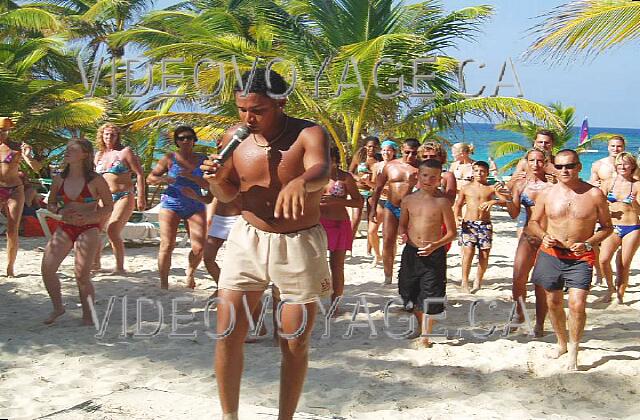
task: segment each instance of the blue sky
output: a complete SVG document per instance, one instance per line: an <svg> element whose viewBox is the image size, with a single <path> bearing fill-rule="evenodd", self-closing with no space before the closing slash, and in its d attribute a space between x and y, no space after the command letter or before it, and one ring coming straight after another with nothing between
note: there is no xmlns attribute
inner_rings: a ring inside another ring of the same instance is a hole
<svg viewBox="0 0 640 420"><path fill-rule="evenodd" d="M526 98L542 103L559 102L576 107L576 125L580 124L583 117L588 115L590 126L602 127L640 128L640 116L637 98L640 93L640 78L638 74L640 67L639 43L630 43L606 52L590 62L578 61L569 65L553 66L546 64L524 63L520 57L535 38L527 33L527 29L542 21L536 17L570 0L496 0L492 1L444 0L443 4L449 11L469 6L483 4L493 5L496 15L482 27L483 31L474 41L460 44L460 49L450 54L461 60L471 58L487 66L483 69L478 69L473 62L465 68L468 91L477 91L483 84L493 94L502 64L507 58L512 57ZM505 89L500 91L501 95L516 95L516 89ZM506 81L513 81L512 74L507 70Z"/></svg>

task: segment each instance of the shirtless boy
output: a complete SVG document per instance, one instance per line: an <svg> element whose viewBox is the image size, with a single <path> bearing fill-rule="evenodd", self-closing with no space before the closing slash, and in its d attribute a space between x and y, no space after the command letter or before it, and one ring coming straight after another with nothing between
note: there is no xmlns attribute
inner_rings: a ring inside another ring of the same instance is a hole
<svg viewBox="0 0 640 420"><path fill-rule="evenodd" d="M387 199L385 205L383 227L383 260L385 284L391 284L392 280L395 252L401 201L405 196L411 192L417 181L418 149L420 145L416 139L406 139L402 146L402 157L388 163L377 178L375 191L372 197L371 207L376 208L379 198L386 184L388 188ZM372 222L377 223L376 212L371 212L369 217Z"/></svg>
<svg viewBox="0 0 640 420"><path fill-rule="evenodd" d="M420 162L419 171L420 190L402 199L398 232L400 243L406 243L402 255L398 286L406 309L412 309L421 326L425 312L430 315L438 314L444 311L444 303L430 303L424 309L424 300L428 298L444 298L446 291L446 255L445 246L455 238L455 222L449 199L440 190L442 165L438 160L431 159ZM424 334L431 333L434 322L429 316L426 327L422 329ZM420 343L426 347L431 346L427 337L422 337ZM443 234L442 225L445 225L447 233Z"/></svg>
<svg viewBox="0 0 640 420"><path fill-rule="evenodd" d="M398 276L398 289L406 309L412 309L421 326L425 314L434 315L444 312L444 303L430 304L424 309L424 299L429 298L445 298L447 283L447 254L444 247L456 237L454 219L450 201L439 189L442 178L442 165L439 160L429 159L420 163L418 176L420 181L420 190L403 198L398 229L400 242L405 244L400 265L400 272ZM433 330L433 319L429 318L426 326L421 330L428 335ZM426 347L430 345L428 337L423 337L420 343ZM441 233L443 224L446 228L446 234Z"/></svg>
<svg viewBox="0 0 640 420"><path fill-rule="evenodd" d="M243 301L245 296L251 312L255 309L271 280L277 286L282 300L289 302L281 307L280 346L282 355L279 406L279 419L292 419L302 390L307 370L309 341L317 310L316 299L331 295L331 279L326 258L327 240L323 227L319 224L321 195L329 177L329 140L324 130L312 122L291 117L284 113L285 99L276 99L268 94L283 94L288 88L281 76L272 71L267 76L264 69L257 69L247 95L236 90L235 99L241 121L250 129L251 135L236 148L232 157L221 166L212 160L205 161L201 169L214 174L205 176L212 192L221 202L229 203L239 196L241 204L241 217L230 230L219 280L220 305L218 309L217 327L219 334L225 332L235 316L235 325L229 335L216 342L215 368L220 400L225 419L237 419L241 376L243 368L243 346L248 327ZM238 126L227 131L223 137L223 144L228 143ZM244 87L248 82L248 71L242 78Z"/></svg>
<svg viewBox="0 0 640 420"><path fill-rule="evenodd" d="M605 196L599 189L581 180L579 174L582 167L577 152L566 148L556 155L554 164L559 182L539 195L526 231L542 240L531 280L545 289L550 318L557 338L557 349L552 355L553 359L568 353L569 358L567 366L568 370L577 370L577 359L580 339L583 333L586 320L585 306L591 283L595 257L593 246L599 244L612 233L613 229ZM564 309L564 288L569 290L568 304L569 308L569 328L568 335L566 326L567 320ZM601 228L594 233L596 223L600 223ZM546 231L542 222L546 216L547 222Z"/></svg>
<svg viewBox="0 0 640 420"><path fill-rule="evenodd" d="M490 216L491 207L499 203L494 187L488 185L487 180L489 172L489 165L483 161L478 161L473 164L473 181L469 184L462 187L458 195L454 208L455 219L460 223L460 231L459 242L462 249L462 274L461 291L469 294L469 276L472 262L476 247L479 249L479 255L477 273L471 293L474 293L480 289L483 277L488 265L488 260L492 242L493 231ZM466 203L465 216L461 217L462 210Z"/></svg>

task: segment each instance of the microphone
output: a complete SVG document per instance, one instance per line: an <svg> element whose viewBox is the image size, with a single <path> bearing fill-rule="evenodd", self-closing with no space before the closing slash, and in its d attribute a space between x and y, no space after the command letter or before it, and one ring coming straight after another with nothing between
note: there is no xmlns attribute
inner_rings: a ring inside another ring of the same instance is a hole
<svg viewBox="0 0 640 420"><path fill-rule="evenodd" d="M219 165L221 165L231 156L233 152L240 144L244 140L250 135L250 131L247 126L242 125L238 128L233 135L232 138L219 154L221 156L213 161L213 162ZM213 174L213 172L207 171L206 174Z"/></svg>

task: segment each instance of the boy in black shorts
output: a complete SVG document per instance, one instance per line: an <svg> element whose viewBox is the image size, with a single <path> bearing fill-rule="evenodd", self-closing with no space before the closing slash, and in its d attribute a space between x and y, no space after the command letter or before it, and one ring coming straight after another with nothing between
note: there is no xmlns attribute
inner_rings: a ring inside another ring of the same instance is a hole
<svg viewBox="0 0 640 420"><path fill-rule="evenodd" d="M406 244L402 254L399 276L399 292L407 309L411 308L422 326L425 311L429 316L444 312L444 303L424 303L426 298L444 298L446 293L446 252L444 246L455 238L455 222L450 200L437 189L441 183L441 162L430 158L420 163L418 177L420 189L414 193L406 196L402 199L398 234L401 242ZM423 328L423 334L430 334L433 328L434 320L428 316L426 328ZM428 348L430 344L428 337L422 336L419 343Z"/></svg>

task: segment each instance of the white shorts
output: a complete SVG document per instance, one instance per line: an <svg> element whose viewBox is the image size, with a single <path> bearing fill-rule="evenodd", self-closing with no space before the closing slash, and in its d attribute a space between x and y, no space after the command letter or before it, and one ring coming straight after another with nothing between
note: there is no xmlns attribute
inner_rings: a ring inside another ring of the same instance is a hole
<svg viewBox="0 0 640 420"><path fill-rule="evenodd" d="M242 218L233 226L226 244L226 248L218 284L219 289L242 291L265 291L271 281L278 288L281 299L299 303L310 303L319 298L331 296L332 290L332 281L326 256L327 240L324 228L320 225L289 233L275 233L259 230Z"/></svg>
<svg viewBox="0 0 640 420"><path fill-rule="evenodd" d="M230 231L233 226L240 216L239 215L233 216L224 216L214 215L211 224L208 234L209 236L225 240L227 240Z"/></svg>

